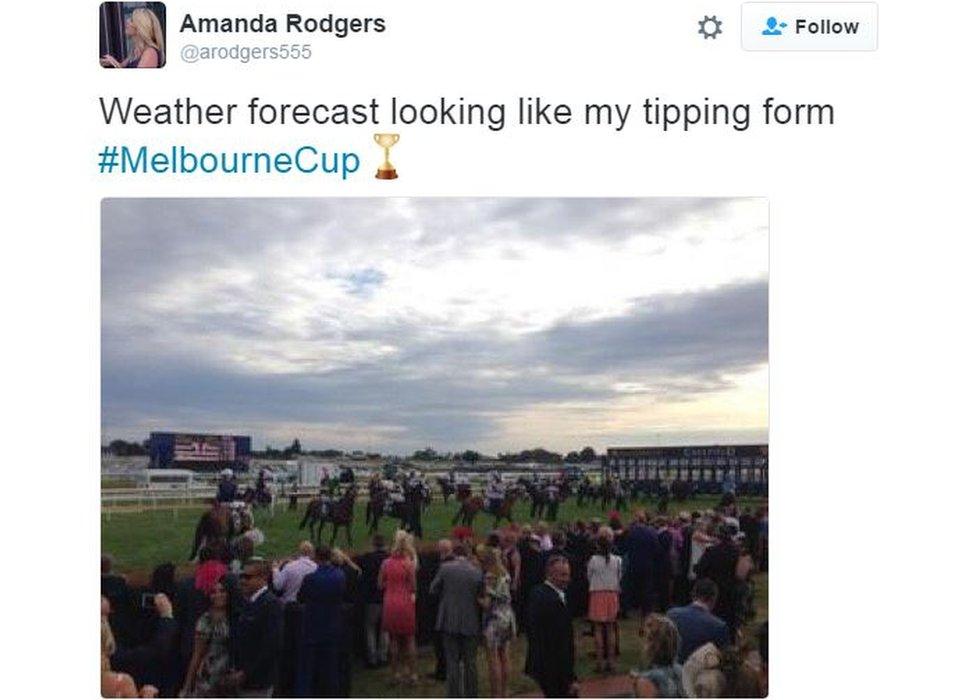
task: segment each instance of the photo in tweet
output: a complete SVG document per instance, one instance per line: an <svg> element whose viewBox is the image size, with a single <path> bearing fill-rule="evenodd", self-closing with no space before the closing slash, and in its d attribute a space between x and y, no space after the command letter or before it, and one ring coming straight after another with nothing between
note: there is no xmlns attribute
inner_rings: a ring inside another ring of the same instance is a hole
<svg viewBox="0 0 976 700"><path fill-rule="evenodd" d="M651 682L699 688L724 682L713 666L733 641L742 655L738 691L757 694L767 616L768 372L768 210L764 199L411 198L211 199L104 199L102 207L102 580L109 636L131 648L158 623L160 600L172 601L185 634L195 630L204 652L189 647L152 670L151 678L187 695L257 693L397 697L490 689L492 697L549 690L606 696ZM563 652L547 638L557 623L581 647L575 666L553 666ZM318 643L307 638L310 615L331 620ZM230 652L228 634L249 647ZM692 630L707 633L694 648Z"/></svg>

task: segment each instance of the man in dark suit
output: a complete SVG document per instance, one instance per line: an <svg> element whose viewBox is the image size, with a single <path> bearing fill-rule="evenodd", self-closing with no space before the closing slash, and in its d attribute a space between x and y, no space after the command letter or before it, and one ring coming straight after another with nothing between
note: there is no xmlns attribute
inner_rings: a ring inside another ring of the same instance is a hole
<svg viewBox="0 0 976 700"><path fill-rule="evenodd" d="M673 604L678 605L686 605L690 603L691 583L689 576L691 553L691 542L693 533L692 516L686 512L681 512L679 516L681 535L681 546L678 553L678 570L675 575L675 592Z"/></svg>
<svg viewBox="0 0 976 700"><path fill-rule="evenodd" d="M714 614L725 621L733 638L738 627L738 617L736 613L736 602L737 588L736 569L740 550L733 540L737 527L726 524L720 528L720 541L705 550L695 569L696 577L709 579L715 583L718 589L718 595L713 608Z"/></svg>
<svg viewBox="0 0 976 700"><path fill-rule="evenodd" d="M546 581L534 587L529 596L526 615L528 643L525 672L537 682L545 697L578 697L578 688L574 668L575 660L574 637L571 612L566 601L566 591L571 579L570 562L563 556L557 555L549 558L546 563Z"/></svg>
<svg viewBox="0 0 976 700"><path fill-rule="evenodd" d="M373 551L360 556L359 563L362 572L360 590L364 611L364 627L367 653L366 668L373 668L383 665L387 662L389 640L388 635L381 627L383 593L378 586L379 572L382 564L389 556L383 535L378 533L372 537Z"/></svg>
<svg viewBox="0 0 976 700"><path fill-rule="evenodd" d="M525 617L528 598L530 593L536 586L545 580L545 571L542 561L541 541L537 535L532 534L530 529L526 528L518 540L517 547L520 559L520 570L521 580L515 603L517 619L517 629L522 633L525 629Z"/></svg>
<svg viewBox="0 0 976 700"><path fill-rule="evenodd" d="M714 582L705 578L698 578L692 590L692 604L683 607L671 608L666 615L674 622L679 634L680 643L676 660L678 664L684 664L688 657L700 647L711 641L720 649L732 643L729 628L725 622L711 613L717 597L718 589Z"/></svg>
<svg viewBox="0 0 976 700"><path fill-rule="evenodd" d="M482 570L470 560L468 546L460 542L454 549L455 559L442 563L430 587L430 595L440 597L435 630L442 635L446 669L447 697L477 697L477 653L481 630L478 600L483 584Z"/></svg>
<svg viewBox="0 0 976 700"><path fill-rule="evenodd" d="M436 660L435 670L427 676L433 680L446 681L446 663L442 633L435 629L432 638ZM434 573L434 579L441 568L445 563L454 560L453 543L448 539L440 539L437 544L437 564ZM429 595L427 601L431 617L436 620L440 602L439 596Z"/></svg>
<svg viewBox="0 0 976 700"><path fill-rule="evenodd" d="M659 545L659 557L654 568L655 582L655 610L663 612L672 606L672 589L673 565L670 554L674 543L674 538L668 527L667 518L660 516L654 520L653 530L657 533Z"/></svg>
<svg viewBox="0 0 976 700"><path fill-rule="evenodd" d="M232 659L235 670L232 681L241 689L241 697L270 697L274 687L283 640L283 613L279 600L269 589L271 570L269 564L261 559L253 558L247 561L240 576L241 590L246 600L238 618L236 639L232 639Z"/></svg>
<svg viewBox="0 0 976 700"><path fill-rule="evenodd" d="M628 528L621 542L621 551L628 557L627 578L627 587L632 597L629 602L639 609L642 616L654 611L655 601L661 598L656 589L660 583L660 571L664 554L657 532L649 526L647 514L641 510Z"/></svg>
<svg viewBox="0 0 976 700"><path fill-rule="evenodd" d="M299 647L298 671L296 675L295 690L297 697L339 697L339 653L342 642L342 611L343 597L346 591L346 577L342 569L332 564L332 551L328 545L319 545L315 551L316 570L304 578L298 593L298 602L304 606L301 641Z"/></svg>

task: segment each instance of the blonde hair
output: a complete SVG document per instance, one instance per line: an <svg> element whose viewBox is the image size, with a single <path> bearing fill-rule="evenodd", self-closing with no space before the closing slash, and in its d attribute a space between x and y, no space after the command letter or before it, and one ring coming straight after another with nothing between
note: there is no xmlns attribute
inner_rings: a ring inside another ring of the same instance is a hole
<svg viewBox="0 0 976 700"><path fill-rule="evenodd" d="M345 564L357 572L357 574L361 574L362 572L361 568L347 554L335 546L332 550L332 558L333 564L340 566Z"/></svg>
<svg viewBox="0 0 976 700"><path fill-rule="evenodd" d="M725 690L726 684L725 676L717 669L710 669L701 672L696 676L693 687L693 697L702 698L716 698L721 697Z"/></svg>
<svg viewBox="0 0 976 700"><path fill-rule="evenodd" d="M498 580L508 577L508 572L503 562L501 551L497 548L491 547L487 547L484 556L484 566L486 573L493 574Z"/></svg>
<svg viewBox="0 0 976 700"><path fill-rule="evenodd" d="M401 529L396 531L391 549L391 555L399 554L409 559L416 565L418 559L417 554L413 544L413 537L409 533Z"/></svg>
<svg viewBox="0 0 976 700"><path fill-rule="evenodd" d="M158 67L163 65L163 32L161 24L155 13L146 8L137 8L131 13L130 21L135 30L133 37L133 47L130 56L135 57L141 55L146 48L154 48L158 54Z"/></svg>
<svg viewBox="0 0 976 700"><path fill-rule="evenodd" d="M726 678L721 669L722 661L722 654L714 643L709 642L695 650L687 659L682 668L682 684L687 697L695 698L712 697L721 697L726 689Z"/></svg>
<svg viewBox="0 0 976 700"><path fill-rule="evenodd" d="M108 621L105 617L101 617L101 671L110 671L110 657L116 652L116 645L112 631Z"/></svg>
<svg viewBox="0 0 976 700"><path fill-rule="evenodd" d="M664 615L656 614L649 614L644 621L644 634L645 638L644 651L647 663L651 666L665 666L673 664L678 652L679 642L679 633L673 621Z"/></svg>

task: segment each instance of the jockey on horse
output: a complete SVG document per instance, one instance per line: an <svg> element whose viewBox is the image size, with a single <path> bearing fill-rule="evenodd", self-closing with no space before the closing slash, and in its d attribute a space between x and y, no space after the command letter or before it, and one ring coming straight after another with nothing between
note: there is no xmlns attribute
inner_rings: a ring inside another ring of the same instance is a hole
<svg viewBox="0 0 976 700"><path fill-rule="evenodd" d="M421 488L422 484L422 480L416 469L412 469L404 481L403 487L405 492L408 492L412 490Z"/></svg>
<svg viewBox="0 0 976 700"><path fill-rule="evenodd" d="M240 531L244 521L242 516L246 515L250 518L250 510L249 503L244 499L244 494L240 492L236 482L234 473L230 468L226 468L220 472L220 478L214 504L214 511L225 511L229 516L233 531Z"/></svg>
<svg viewBox="0 0 976 700"><path fill-rule="evenodd" d="M335 497L340 481L338 473L331 467L322 467L322 477L320 481L319 495L331 498Z"/></svg>
<svg viewBox="0 0 976 700"><path fill-rule="evenodd" d="M592 483L588 475L584 474L577 487L577 506L580 507L592 497Z"/></svg>
<svg viewBox="0 0 976 700"><path fill-rule="evenodd" d="M242 501L231 469L225 469L220 472L217 492L210 510L201 515L196 528L190 558L195 558L201 546L219 540L229 542L239 535L246 535L253 532L256 540L263 541L263 534L254 528L254 521L249 505Z"/></svg>
<svg viewBox="0 0 976 700"><path fill-rule="evenodd" d="M498 512L505 498L505 491L501 476L496 470L492 470L489 474L485 492L487 504L486 510L490 513L494 514Z"/></svg>
<svg viewBox="0 0 976 700"><path fill-rule="evenodd" d="M369 523L373 521L372 510L376 507L382 507L385 502L385 496L380 474L377 472L372 472L369 477L367 484L367 504L365 513L366 517L366 522Z"/></svg>
<svg viewBox="0 0 976 700"><path fill-rule="evenodd" d="M299 526L301 530L308 524L310 534L317 543L321 543L322 530L325 524L330 522L334 525L330 543L334 544L339 527L345 527L348 545L352 545L351 529L357 492L356 483L351 483L340 498L331 498L327 496L319 496L312 499L306 508L306 512Z"/></svg>
<svg viewBox="0 0 976 700"><path fill-rule="evenodd" d="M447 477L442 475L435 478L441 489L442 496L444 501L444 505L447 505L449 499L456 491L455 473L452 469Z"/></svg>
<svg viewBox="0 0 976 700"><path fill-rule="evenodd" d="M221 504L230 504L239 500L237 483L234 480L234 474L232 470L228 468L221 471L216 496L216 501Z"/></svg>
<svg viewBox="0 0 976 700"><path fill-rule="evenodd" d="M472 491L469 478L467 474L462 473L457 476L456 497L458 501L462 502L472 495Z"/></svg>
<svg viewBox="0 0 976 700"><path fill-rule="evenodd" d="M250 500L257 506L267 506L271 504L273 500L273 495L269 486L269 478L270 474L266 469L261 468L258 473L255 488L253 494L245 494L245 500L247 500L247 496L250 495Z"/></svg>
<svg viewBox="0 0 976 700"><path fill-rule="evenodd" d="M545 487L546 503L546 510L545 519L549 521L555 521L557 518L559 505L561 500L561 496L563 492L562 484L558 482L550 477Z"/></svg>

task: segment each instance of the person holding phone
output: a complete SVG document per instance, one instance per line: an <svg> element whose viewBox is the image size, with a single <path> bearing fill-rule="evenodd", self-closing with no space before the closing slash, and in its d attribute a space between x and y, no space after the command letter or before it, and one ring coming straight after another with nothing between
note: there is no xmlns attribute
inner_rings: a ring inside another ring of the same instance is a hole
<svg viewBox="0 0 976 700"><path fill-rule="evenodd" d="M155 615L150 636L142 643L131 646L120 645L112 649L109 656L111 670L130 676L139 687L150 687L165 691L173 690L175 684L170 681L175 657L176 642L179 634L179 627L173 616L173 606L168 596L159 592L143 594L142 599L143 606Z"/></svg>

